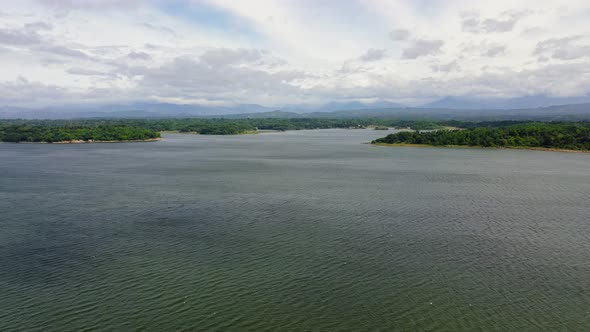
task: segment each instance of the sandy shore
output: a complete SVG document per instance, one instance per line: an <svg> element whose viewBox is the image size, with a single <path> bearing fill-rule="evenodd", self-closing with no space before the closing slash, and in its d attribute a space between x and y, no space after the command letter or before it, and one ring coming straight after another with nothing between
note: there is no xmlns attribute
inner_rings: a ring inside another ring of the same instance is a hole
<svg viewBox="0 0 590 332"><path fill-rule="evenodd" d="M552 148L534 147L487 147L475 146L455 145L437 146L439 145L419 144L397 143L392 144L384 143L372 143L370 144L375 146L396 147L401 147L424 148L448 148L471 149L492 149L499 150L503 149L510 150L525 150L544 151L553 152L576 153L590 153L590 150L573 150Z"/></svg>

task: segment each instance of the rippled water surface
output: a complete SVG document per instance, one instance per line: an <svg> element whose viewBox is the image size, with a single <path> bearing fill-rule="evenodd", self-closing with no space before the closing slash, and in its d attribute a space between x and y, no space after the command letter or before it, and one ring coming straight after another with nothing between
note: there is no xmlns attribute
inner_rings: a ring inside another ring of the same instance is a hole
<svg viewBox="0 0 590 332"><path fill-rule="evenodd" d="M590 154L500 150L374 147L364 143L385 133L367 130L320 130L237 136L166 135L164 141L149 143L66 145L0 144L0 331L181 330L328 331L365 330L412 330L590 331Z"/></svg>

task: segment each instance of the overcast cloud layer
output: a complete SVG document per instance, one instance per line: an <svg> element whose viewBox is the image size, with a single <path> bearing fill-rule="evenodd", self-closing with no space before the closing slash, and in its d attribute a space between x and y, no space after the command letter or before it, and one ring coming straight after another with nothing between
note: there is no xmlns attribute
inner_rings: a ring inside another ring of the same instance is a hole
<svg viewBox="0 0 590 332"><path fill-rule="evenodd" d="M180 103L217 104L256 103L268 106L321 103L331 101L387 101L416 104L447 96L491 97L500 98L539 95L566 97L586 95L590 92L590 2L586 0L506 0L484 1L462 0L331 0L323 1L301 0L188 0L184 1L82 0L22 0L4 2L0 9L0 105L23 106L41 106L74 103L104 103L153 100Z"/></svg>

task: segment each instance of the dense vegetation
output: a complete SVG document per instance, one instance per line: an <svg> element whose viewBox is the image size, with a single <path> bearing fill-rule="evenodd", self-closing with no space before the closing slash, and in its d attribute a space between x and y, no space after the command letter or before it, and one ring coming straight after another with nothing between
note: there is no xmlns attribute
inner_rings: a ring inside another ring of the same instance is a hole
<svg viewBox="0 0 590 332"><path fill-rule="evenodd" d="M369 126L380 126L404 128L408 127L418 130L425 130L442 128L443 123L422 120L414 121L383 119L335 119L313 118L279 119L274 118L246 119L221 119L187 118L183 119L169 118L167 119L91 119L69 120L5 120L6 125L18 125L60 127L73 127L78 128L116 125L146 128L155 131L169 131L192 132L208 135L225 135L240 134L260 130L277 130L282 131L291 130L314 129L343 128L365 128Z"/></svg>
<svg viewBox="0 0 590 332"><path fill-rule="evenodd" d="M550 148L574 150L590 150L590 124L586 123L522 123L496 127L492 126L486 127L473 127L463 130L441 130L425 132L403 132L392 134L374 141L372 143L381 143L394 144L398 143L413 144L425 144L439 146L457 145L462 146L501 147L523 147Z"/></svg>
<svg viewBox="0 0 590 332"><path fill-rule="evenodd" d="M4 124L0 123L0 141L7 142L44 142L81 141L113 141L136 140L143 140L152 139L160 137L160 133L146 128L118 125L100 125L93 127L59 126L20 124Z"/></svg>
<svg viewBox="0 0 590 332"><path fill-rule="evenodd" d="M364 119L209 119L190 118L186 119L91 119L69 120L5 120L0 123L0 141L9 142L51 142L81 140L91 141L143 140L159 137L159 132L165 131L193 132L205 135L231 135L240 134L262 130L280 130L278 131L310 129L347 128L365 128L371 125L379 125L405 127L413 126L417 129L430 128L438 128L439 125L425 121L407 121Z"/></svg>
<svg viewBox="0 0 590 332"><path fill-rule="evenodd" d="M335 119L313 118L278 119L220 119L188 118L186 119L92 119L70 120L8 120L0 121L0 141L11 142L53 142L78 140L93 141L143 140L159 137L161 131L193 132L208 135L231 135L252 132L259 130L287 130L345 128L365 128L372 125L378 128L392 127L399 128L410 128L418 131L397 133L374 141L376 143L400 143L442 145L460 145L494 147L539 147L584 150L590 150L590 123L552 123L505 121L481 122L445 121L378 119ZM445 127L465 128L463 130L446 130Z"/></svg>

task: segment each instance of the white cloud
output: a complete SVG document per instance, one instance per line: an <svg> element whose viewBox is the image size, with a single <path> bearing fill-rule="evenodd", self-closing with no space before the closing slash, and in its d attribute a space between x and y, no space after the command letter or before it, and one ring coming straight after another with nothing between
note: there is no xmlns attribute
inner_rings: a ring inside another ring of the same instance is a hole
<svg viewBox="0 0 590 332"><path fill-rule="evenodd" d="M463 31L475 33L503 33L512 31L520 18L525 17L528 12L524 11L522 12L503 12L499 17L482 19L477 12L472 12L464 13L462 24Z"/></svg>
<svg viewBox="0 0 590 332"><path fill-rule="evenodd" d="M139 51L139 52L132 51L134 52L130 52L127 56L131 59L140 60L151 60L152 58L148 53Z"/></svg>
<svg viewBox="0 0 590 332"><path fill-rule="evenodd" d="M367 50L367 52L359 57L359 60L367 62L371 62L376 61L383 59L386 55L386 50L384 49L376 49L372 48Z"/></svg>
<svg viewBox="0 0 590 332"><path fill-rule="evenodd" d="M587 94L590 90L590 2L583 0L558 1L510 0L483 1L451 0L414 1L366 0L327 1L269 0L234 1L230 0L177 0L173 11L169 2L162 0L23 0L4 4L0 18L0 63L3 75L0 79L0 105L28 103L66 103L81 100L99 103L127 99L140 100L151 99L206 103L260 103L270 106L298 103L313 103L337 100L424 100L446 95L514 96L531 94L566 95Z"/></svg>
<svg viewBox="0 0 590 332"><path fill-rule="evenodd" d="M504 54L506 51L506 47L502 45L495 45L484 50L483 49L481 54L488 57L495 57Z"/></svg>
<svg viewBox="0 0 590 332"><path fill-rule="evenodd" d="M70 68L66 70L67 74L86 76L99 76L106 75L106 73L96 70L83 68L77 67L73 67L75 68Z"/></svg>
<svg viewBox="0 0 590 332"><path fill-rule="evenodd" d="M454 61L448 63L442 64L435 64L431 65L432 70L436 72L442 72L446 73L458 70L460 69L460 65L459 65L458 61L454 60Z"/></svg>
<svg viewBox="0 0 590 332"><path fill-rule="evenodd" d="M20 77L13 81L0 82L0 94L4 102L9 105L14 104L29 105L32 100L44 102L48 102L56 98L66 98L71 94L68 90L58 86L50 85L40 82L32 82L22 77Z"/></svg>
<svg viewBox="0 0 590 332"><path fill-rule="evenodd" d="M40 36L36 32L32 32L25 29L0 29L0 44L5 45L27 45L36 44L40 42Z"/></svg>
<svg viewBox="0 0 590 332"><path fill-rule="evenodd" d="M219 66L237 64L257 63L262 61L265 51L254 49L235 49L221 48L207 51L199 57L201 61L211 66Z"/></svg>
<svg viewBox="0 0 590 332"><path fill-rule="evenodd" d="M411 46L404 50L402 54L402 58L407 59L414 59L425 56L431 55L435 55L441 53L441 48L444 43L442 40L430 40L420 39L413 42Z"/></svg>
<svg viewBox="0 0 590 332"><path fill-rule="evenodd" d="M394 29L396 30L392 30L389 34L390 39L394 41L399 41L406 40L410 37L410 33L408 30L402 29Z"/></svg>
<svg viewBox="0 0 590 332"><path fill-rule="evenodd" d="M538 43L535 49L535 55L538 55L544 62L550 58L562 60L571 60L590 57L590 36L585 38L582 36L571 36L573 37L556 38L545 40Z"/></svg>

